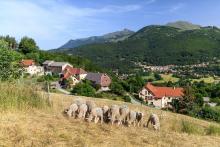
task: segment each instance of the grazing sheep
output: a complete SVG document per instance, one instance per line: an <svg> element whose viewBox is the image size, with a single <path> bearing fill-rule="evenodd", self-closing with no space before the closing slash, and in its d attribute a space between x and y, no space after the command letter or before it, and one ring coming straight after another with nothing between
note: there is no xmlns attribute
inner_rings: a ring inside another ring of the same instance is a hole
<svg viewBox="0 0 220 147"><path fill-rule="evenodd" d="M81 104L78 109L78 118L80 118L85 119L85 118L88 108L86 104Z"/></svg>
<svg viewBox="0 0 220 147"><path fill-rule="evenodd" d="M70 117L74 117L75 118L76 117L76 113L78 109L78 108L77 104L73 103L74 104L71 104L69 108L64 110L64 113L68 115Z"/></svg>
<svg viewBox="0 0 220 147"><path fill-rule="evenodd" d="M147 128L149 124L150 121L151 123L152 124L154 129L157 130L161 129L160 128L160 124L158 115L154 114L151 114L149 118L147 124Z"/></svg>
<svg viewBox="0 0 220 147"><path fill-rule="evenodd" d="M131 110L130 110L127 121L128 121L128 128L133 122L134 128L136 124L137 113L135 111Z"/></svg>
<svg viewBox="0 0 220 147"><path fill-rule="evenodd" d="M140 112L136 112L136 117L137 125L139 128L142 124L143 118L144 117L144 113Z"/></svg>
<svg viewBox="0 0 220 147"><path fill-rule="evenodd" d="M92 101L86 101L86 104L88 108L86 116L88 117L92 110L92 109L96 107L96 104Z"/></svg>
<svg viewBox="0 0 220 147"><path fill-rule="evenodd" d="M92 109L90 114L88 120L90 123L94 118L94 122L96 123L100 120L102 125L103 121L103 112L102 108L97 107Z"/></svg>
<svg viewBox="0 0 220 147"><path fill-rule="evenodd" d="M106 122L108 122L108 119L109 107L105 105L102 107L103 113L103 120Z"/></svg>
<svg viewBox="0 0 220 147"><path fill-rule="evenodd" d="M81 105L86 103L85 100L80 99L76 99L76 101L75 99L73 103L77 104L78 107Z"/></svg>
<svg viewBox="0 0 220 147"><path fill-rule="evenodd" d="M110 108L108 115L108 116L111 121L112 126L115 122L117 119L119 121L120 114L119 110L119 106L115 105L112 105ZM120 125L120 122L118 122L118 125Z"/></svg>
<svg viewBox="0 0 220 147"><path fill-rule="evenodd" d="M129 110L128 106L126 105L124 105L120 107L120 122L121 124L123 122L125 125L127 117L130 111Z"/></svg>

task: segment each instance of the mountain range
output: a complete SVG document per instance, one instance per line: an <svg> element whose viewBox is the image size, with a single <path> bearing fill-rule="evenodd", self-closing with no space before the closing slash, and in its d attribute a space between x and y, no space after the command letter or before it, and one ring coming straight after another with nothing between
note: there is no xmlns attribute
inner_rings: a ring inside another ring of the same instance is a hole
<svg viewBox="0 0 220 147"><path fill-rule="evenodd" d="M173 64L177 65L192 64L200 63L202 62L211 60L216 57L220 58L220 28L210 26L206 27L202 27L188 22L179 21L175 23L169 23L166 25L153 25L147 26L141 29L134 33L133 32L129 34L120 41L115 40L111 41L97 42L89 44L83 44L77 47L66 49L62 49L54 50L52 51L58 52L62 52L82 56L91 59L95 63L106 68L117 69L122 72L125 71L133 71L135 66L134 62L140 62L151 65L164 65Z"/></svg>
<svg viewBox="0 0 220 147"><path fill-rule="evenodd" d="M106 34L101 36L94 36L86 38L72 40L72 39L70 40L66 43L57 49L68 49L73 48L84 45L96 43L102 43L111 42L115 42L122 41L126 39L135 32L127 29L123 29L122 31L118 31L111 33Z"/></svg>

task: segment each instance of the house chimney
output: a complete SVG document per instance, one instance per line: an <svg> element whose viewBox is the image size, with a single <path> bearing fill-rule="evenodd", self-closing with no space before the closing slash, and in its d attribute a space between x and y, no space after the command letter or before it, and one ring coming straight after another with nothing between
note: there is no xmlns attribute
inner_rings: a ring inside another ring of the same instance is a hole
<svg viewBox="0 0 220 147"><path fill-rule="evenodd" d="M174 85L173 89L175 90L176 88Z"/></svg>

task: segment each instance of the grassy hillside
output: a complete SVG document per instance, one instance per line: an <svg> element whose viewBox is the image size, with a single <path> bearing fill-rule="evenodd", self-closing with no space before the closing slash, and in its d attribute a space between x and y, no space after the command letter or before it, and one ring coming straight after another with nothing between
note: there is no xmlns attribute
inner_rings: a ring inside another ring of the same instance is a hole
<svg viewBox="0 0 220 147"><path fill-rule="evenodd" d="M65 53L70 53L79 55L90 59L100 66L116 69L120 69L120 71L129 71L129 69L133 69L133 62L145 62L149 64L156 65L162 65L175 64L179 65L188 64L194 64L204 62L211 60L215 57L220 58L220 29L213 27L203 27L200 29L181 31L183 30L167 26L147 26L138 31L131 36L127 39L123 41L116 43L101 43L89 45L82 46L74 49L64 50Z"/></svg>
<svg viewBox="0 0 220 147"><path fill-rule="evenodd" d="M63 109L70 105L72 101L78 97L55 94L51 94L51 98L53 101L53 107L48 110L32 109L24 111L17 111L9 110L5 112L1 112L0 131L0 145L3 146L213 146L211 147L219 146L220 142L220 138L218 135L220 126L219 124L196 119L186 116L158 110L143 106L128 104L131 109L143 111L145 114L145 122L150 113L154 112L160 116L161 122L161 129L158 133L151 128L153 127L147 128L122 127L112 126L107 124L99 125L101 124L88 123L83 121L72 119L68 119L62 115ZM121 102L100 99L86 98L82 98L95 100L98 105L109 104L107 105L116 104L123 104Z"/></svg>
<svg viewBox="0 0 220 147"><path fill-rule="evenodd" d="M201 26L193 24L189 22L183 21L177 21L175 22L168 23L165 25L169 26L181 29L182 30L189 30L200 29L201 27Z"/></svg>

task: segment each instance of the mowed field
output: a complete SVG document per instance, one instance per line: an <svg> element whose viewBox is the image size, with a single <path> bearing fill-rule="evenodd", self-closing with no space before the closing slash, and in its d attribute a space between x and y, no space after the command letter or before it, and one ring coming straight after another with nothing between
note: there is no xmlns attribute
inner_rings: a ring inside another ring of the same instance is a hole
<svg viewBox="0 0 220 147"><path fill-rule="evenodd" d="M48 109L38 110L33 110L33 109L22 111L9 111L1 112L0 119L0 146L85 146L104 147L139 146L143 147L148 146L159 146L164 147L168 146L187 147L191 146L210 147L220 146L220 136L214 135L208 135L205 133L210 125L220 127L220 125L216 123L201 120L177 114L158 110L144 106L134 105L126 103L131 109L141 111L145 113L145 122L147 121L147 117L152 113L156 113L160 116L161 126L161 131L154 131L152 127L148 128L138 127L112 126L109 124L96 124L76 119L69 119L62 115L62 111L73 102L73 100L80 97L68 96L60 94L51 94L52 103L52 107ZM93 100L100 106L107 104L107 105L116 104L121 105L123 102L82 97L80 98ZM183 128L183 121L192 124L192 126Z"/></svg>
<svg viewBox="0 0 220 147"><path fill-rule="evenodd" d="M153 81L153 83L163 83L171 81L171 82L175 83L179 81L180 79L175 77L174 78L172 74L160 74L160 75L162 79L161 80ZM206 83L213 83L217 81L213 78L215 77L206 77L208 78L193 79L189 79L193 82L191 83L195 82L199 82L204 81ZM151 80L155 80L155 78L153 74L152 74L148 76L143 76L142 78L146 80L153 79Z"/></svg>

